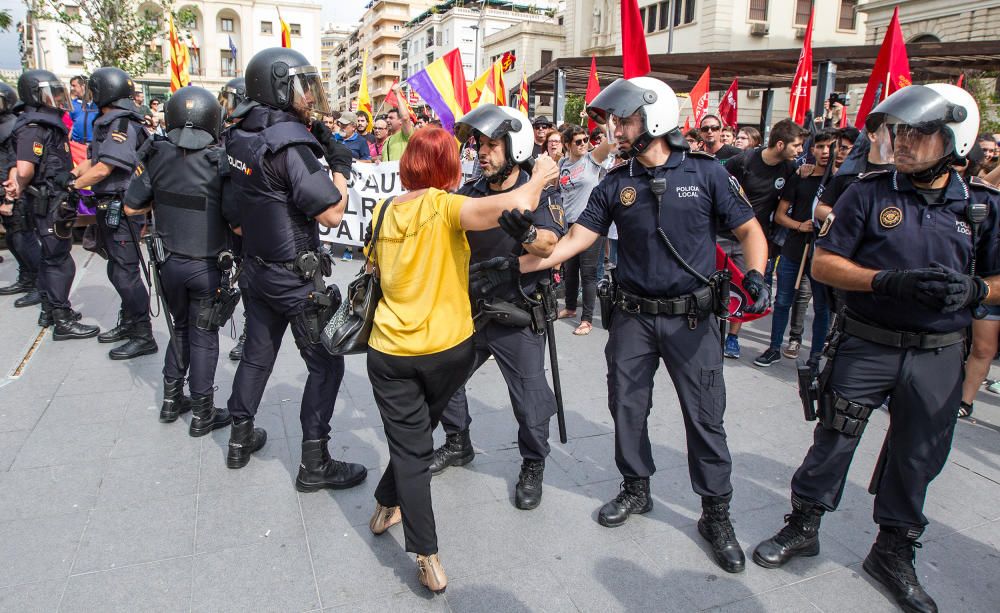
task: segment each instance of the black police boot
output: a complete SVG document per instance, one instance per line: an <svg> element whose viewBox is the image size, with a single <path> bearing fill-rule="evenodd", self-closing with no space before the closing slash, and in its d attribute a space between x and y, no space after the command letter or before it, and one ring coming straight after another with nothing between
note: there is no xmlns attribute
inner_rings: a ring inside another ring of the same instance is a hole
<svg viewBox="0 0 1000 613"><path fill-rule="evenodd" d="M779 568L795 557L809 557L818 555L820 548L818 533L822 516L825 510L821 507L793 495L791 500L793 509L791 514L784 516L786 524L775 536L760 543L755 550L752 558L756 564L765 568Z"/></svg>
<svg viewBox="0 0 1000 613"><path fill-rule="evenodd" d="M702 505L703 511L698 523L698 530L702 537L710 544L715 560L722 569L730 573L737 573L745 571L745 555L735 535L729 514L729 503L732 496L707 496L702 498Z"/></svg>
<svg viewBox="0 0 1000 613"><path fill-rule="evenodd" d="M29 281L20 276L15 282L9 285L0 287L0 296L7 295L12 295L29 292L35 288L34 282Z"/></svg>
<svg viewBox="0 0 1000 613"><path fill-rule="evenodd" d="M23 308L37 305L41 303L41 292L36 289L32 289L22 296L15 300L14 305L15 308Z"/></svg>
<svg viewBox="0 0 1000 613"><path fill-rule="evenodd" d="M48 327L54 324L52 317L52 308L51 304L47 299L44 293L41 298L40 308L40 312L37 323L38 327Z"/></svg>
<svg viewBox="0 0 1000 613"><path fill-rule="evenodd" d="M367 475L367 470L363 465L335 460L330 457L327 445L329 438L324 439L303 441L302 448L302 457L295 485L298 492L313 492L323 489L345 489L353 487L363 482Z"/></svg>
<svg viewBox="0 0 1000 613"><path fill-rule="evenodd" d="M229 353L229 359L233 361L239 361L242 359L244 346L247 332L247 325L246 318L244 318L244 323L243 330L238 340L236 345Z"/></svg>
<svg viewBox="0 0 1000 613"><path fill-rule="evenodd" d="M207 435L216 429L223 428L231 423L232 419L227 409L214 407L214 392L207 395L193 395L191 399L192 420L189 429L189 436L194 437L199 437Z"/></svg>
<svg viewBox="0 0 1000 613"><path fill-rule="evenodd" d="M926 592L920 584L915 571L915 549L922 546L916 539L924 532L922 528L908 528L880 526L880 530L870 552L863 563L864 570L871 576L888 589L902 609L910 613L936 613L938 609L936 603Z"/></svg>
<svg viewBox="0 0 1000 613"><path fill-rule="evenodd" d="M624 524L631 514L643 514L652 510L653 504L650 494L649 478L626 479L622 483L621 490L616 498L602 506L599 512L598 520L601 525L607 527L616 527Z"/></svg>
<svg viewBox="0 0 1000 613"><path fill-rule="evenodd" d="M61 309L52 309L51 316L54 323L53 340L57 341L73 339L82 339L91 338L98 335L100 327L91 325L81 324L77 321L79 319L71 309L59 308Z"/></svg>
<svg viewBox="0 0 1000 613"><path fill-rule="evenodd" d="M98 337L98 342L103 343L112 343L130 339L132 328L132 322L125 316L124 311L120 310L119 313L117 323L113 328L102 333Z"/></svg>
<svg viewBox="0 0 1000 613"><path fill-rule="evenodd" d="M158 351L158 347L153 337L151 321L143 321L133 322L131 326L130 338L127 342L113 349L108 353L111 360L126 360L145 355L153 354Z"/></svg>
<svg viewBox="0 0 1000 613"><path fill-rule="evenodd" d="M545 464L545 460L524 460L521 469L518 481L515 490L515 506L522 510L530 510L535 508L540 504L543 492L543 477Z"/></svg>
<svg viewBox="0 0 1000 613"><path fill-rule="evenodd" d="M259 428L254 428L254 422L252 417L238 420L233 420L228 448L227 461L227 467L231 469L238 469L246 466L254 452L258 451L265 445L267 438L266 430Z"/></svg>
<svg viewBox="0 0 1000 613"><path fill-rule="evenodd" d="M159 419L161 423L172 423L177 420L180 414L184 413L191 409L192 398L183 395L184 383L184 378L174 379L164 377L164 390Z"/></svg>
<svg viewBox="0 0 1000 613"><path fill-rule="evenodd" d="M437 475L450 466L463 466L471 462L476 457L471 442L469 430L465 430L454 434L447 434L445 444L434 451L430 468L432 475Z"/></svg>

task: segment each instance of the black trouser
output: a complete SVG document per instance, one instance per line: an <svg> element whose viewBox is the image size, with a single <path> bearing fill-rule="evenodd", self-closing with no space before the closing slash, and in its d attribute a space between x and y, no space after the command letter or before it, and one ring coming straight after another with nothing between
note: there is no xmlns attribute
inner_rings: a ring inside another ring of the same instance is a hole
<svg viewBox="0 0 1000 613"><path fill-rule="evenodd" d="M13 204L11 216L1 218L6 231L6 239L8 247L18 264L18 280L24 283L31 283L36 281L40 264L41 254L41 247L39 238L32 228L30 213L24 200L19 198Z"/></svg>
<svg viewBox="0 0 1000 613"><path fill-rule="evenodd" d="M125 217L123 213L119 227L114 230L108 228L105 223L106 212L97 210L97 225L102 245L108 256L107 269L107 276L121 298L123 311L126 318L133 322L149 320L149 293L141 278L139 255L137 251L138 245L132 241L140 236L144 225L142 216Z"/></svg>
<svg viewBox="0 0 1000 613"><path fill-rule="evenodd" d="M648 478L656 471L646 424L652 405L654 375L662 358L678 395L686 432L689 471L693 489L699 496L723 496L733 492L730 479L732 464L723 423L726 401L720 331L714 316L701 321L692 331L685 316L629 314L616 307L605 352L608 365L609 407L615 423L616 464L625 478Z"/></svg>
<svg viewBox="0 0 1000 613"><path fill-rule="evenodd" d="M401 506L406 551L429 556L438 550L430 486L431 480L430 465L433 453L433 431L448 401L465 380L469 362L473 359L472 341L466 340L455 347L438 353L420 356L398 356L382 353L370 348L367 354L367 368L376 401L382 418L390 456L390 460L375 491L376 502L386 507Z"/></svg>
<svg viewBox="0 0 1000 613"><path fill-rule="evenodd" d="M549 421L556 412L556 399L546 380L544 366L545 336L535 334L531 328L513 328L490 322L473 336L474 361L464 383L492 354L507 384L513 411L518 424L518 448L523 459L542 460L549 454ZM441 418L446 433L452 434L468 429L471 423L466 392L464 384L452 396Z"/></svg>
<svg viewBox="0 0 1000 613"><path fill-rule="evenodd" d="M312 281L305 281L297 274L277 265L262 264L251 258L245 258L242 275L246 276L246 291L248 295L247 336L242 359L238 365L228 406L230 412L236 420L255 416L282 342L284 334L290 323L295 340L308 371L301 402L300 417L304 440L321 440L330 434L330 422L345 369L343 357L333 356L318 342L310 344L304 318L315 309L307 296L316 289Z"/></svg>
<svg viewBox="0 0 1000 613"><path fill-rule="evenodd" d="M583 290L581 321L592 322L596 296L597 272L598 258L603 258L601 241L596 241L592 245L582 252L566 261L563 266L565 277L565 302L567 310L575 311L577 307L578 295L581 283Z"/></svg>
<svg viewBox="0 0 1000 613"><path fill-rule="evenodd" d="M38 280L38 285L51 307L56 309L71 308L69 296L76 270L74 261L70 253L72 245L72 239L60 239L53 233L48 232L48 225L45 216L35 216L35 230L38 235L41 247L41 253Z"/></svg>
<svg viewBox="0 0 1000 613"><path fill-rule="evenodd" d="M213 390L219 351L218 331L208 331L195 326L200 309L213 298L220 285L221 274L215 261L197 259L171 254L160 268L162 288L174 322L174 337L165 356L163 374L165 378L178 379L189 376L190 393L201 396L210 395Z"/></svg>
<svg viewBox="0 0 1000 613"><path fill-rule="evenodd" d="M874 506L874 521L880 525L907 527L924 526L929 522L922 512L928 485L942 470L950 450L963 379L962 342L937 350L897 349L845 335L836 352L829 385L836 394L847 400L875 408L889 398L888 454ZM814 442L792 480L791 487L794 494L832 511L839 505L852 459L861 436L850 436L818 425L814 431Z"/></svg>

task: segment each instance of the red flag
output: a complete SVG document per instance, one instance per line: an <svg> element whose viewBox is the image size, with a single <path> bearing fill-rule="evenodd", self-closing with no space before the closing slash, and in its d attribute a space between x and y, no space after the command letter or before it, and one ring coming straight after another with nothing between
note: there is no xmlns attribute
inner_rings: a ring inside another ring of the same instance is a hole
<svg viewBox="0 0 1000 613"><path fill-rule="evenodd" d="M848 126L848 114L847 109L848 108L844 107L842 113L841 121L838 128L844 128Z"/></svg>
<svg viewBox="0 0 1000 613"><path fill-rule="evenodd" d="M621 0L622 38L623 75L626 79L647 75L650 71L649 59L645 39L645 32L639 10L637 0Z"/></svg>
<svg viewBox="0 0 1000 613"><path fill-rule="evenodd" d="M685 134L691 129L690 122L690 115L689 117L685 119L685 122L683 130Z"/></svg>
<svg viewBox="0 0 1000 613"><path fill-rule="evenodd" d="M868 114L874 106L899 89L912 84L907 53L898 17L898 7L896 7L888 29L884 38L855 120L855 126L859 128L863 127Z"/></svg>
<svg viewBox="0 0 1000 613"><path fill-rule="evenodd" d="M691 91L689 96L691 101L695 126L700 126L701 121L708 108L709 100L710 74L710 67L706 67L706 69L701 76Z"/></svg>
<svg viewBox="0 0 1000 613"><path fill-rule="evenodd" d="M598 79L596 65L596 58L592 55L592 60L589 78L585 94L585 103L588 104L594 99L601 90ZM588 118L588 132L592 131L598 126L593 120Z"/></svg>
<svg viewBox="0 0 1000 613"><path fill-rule="evenodd" d="M811 100L812 64L812 52L811 45L814 11L812 11L809 20L795 75L792 83L789 110L790 117L796 124L804 125L807 111L809 111Z"/></svg>
<svg viewBox="0 0 1000 613"><path fill-rule="evenodd" d="M965 75L963 71L958 77L956 85L961 88L963 85Z"/></svg>
<svg viewBox="0 0 1000 613"><path fill-rule="evenodd" d="M716 245L716 269L721 270L725 267L731 273L729 306L730 314L730 321L747 322L767 316L771 313L772 308L768 308L764 313L757 314L745 313L744 308L754 302L743 287L744 274L729 257L722 248Z"/></svg>
<svg viewBox="0 0 1000 613"><path fill-rule="evenodd" d="M738 85L737 80L736 77L729 88L723 96L718 108L718 112L721 120L726 125L735 127L737 125L738 107Z"/></svg>

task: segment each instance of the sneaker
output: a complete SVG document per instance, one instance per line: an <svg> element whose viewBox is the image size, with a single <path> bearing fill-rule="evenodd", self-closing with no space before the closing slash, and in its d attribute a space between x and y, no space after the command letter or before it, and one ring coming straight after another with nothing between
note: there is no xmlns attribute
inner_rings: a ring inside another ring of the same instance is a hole
<svg viewBox="0 0 1000 613"><path fill-rule="evenodd" d="M790 359L797 359L800 349L802 343L798 340L790 340L786 346L782 349L782 353L783 357Z"/></svg>
<svg viewBox="0 0 1000 613"><path fill-rule="evenodd" d="M754 360L754 364L761 367L767 367L781 360L781 355L777 349L769 348L764 353Z"/></svg>
<svg viewBox="0 0 1000 613"><path fill-rule="evenodd" d="M349 249L346 249L341 259L341 260L345 262L354 260L353 259L353 253L352 249L348 248Z"/></svg>
<svg viewBox="0 0 1000 613"><path fill-rule="evenodd" d="M728 335L725 342L724 351L724 357L734 359L740 359L740 347L738 337L733 335Z"/></svg>
<svg viewBox="0 0 1000 613"><path fill-rule="evenodd" d="M986 391L996 394L1000 395L1000 381L995 381L986 386Z"/></svg>

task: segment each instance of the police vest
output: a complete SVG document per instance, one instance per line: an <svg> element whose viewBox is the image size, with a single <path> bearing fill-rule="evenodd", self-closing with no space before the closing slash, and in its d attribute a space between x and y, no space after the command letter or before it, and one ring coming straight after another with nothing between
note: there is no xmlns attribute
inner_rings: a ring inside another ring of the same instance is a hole
<svg viewBox="0 0 1000 613"><path fill-rule="evenodd" d="M4 114L0 120L0 171L0 175L6 180L10 168L16 166L16 157L15 142L13 138L13 128L17 118L11 114Z"/></svg>
<svg viewBox="0 0 1000 613"><path fill-rule="evenodd" d="M20 138L24 129L30 127L40 127L44 129L46 134L38 144L42 147L43 155L42 159L29 185L37 187L45 185L52 186L51 180L62 172L72 170L73 164L69 149L68 129L62 121L58 111L28 107L30 108L18 116L14 126L15 139Z"/></svg>
<svg viewBox="0 0 1000 613"><path fill-rule="evenodd" d="M271 262L291 262L300 252L319 249L318 224L309 218L290 201L290 188L287 177L277 176L265 170L266 165L273 157L289 147L303 144L317 157L323 153L318 143L306 127L290 114L258 106L244 120L229 130L226 142L226 151L230 168L230 182L239 203L245 255Z"/></svg>
<svg viewBox="0 0 1000 613"><path fill-rule="evenodd" d="M95 163L99 158L102 145L110 139L128 138L130 132L135 135L134 142L136 152L149 137L141 122L142 118L134 112L120 109L115 109L106 113L101 114L93 124L94 132L88 151L88 159ZM112 171L106 178L93 186L93 191L98 194L114 194L123 192L127 188L132 172L132 168L125 169L112 165Z"/></svg>
<svg viewBox="0 0 1000 613"><path fill-rule="evenodd" d="M227 247L228 226L222 215L222 181L219 170L220 157L224 154L220 147L214 146L199 150L185 150L166 140L157 139L148 141L139 154L152 187L156 229L167 251L194 258L212 258Z"/></svg>

